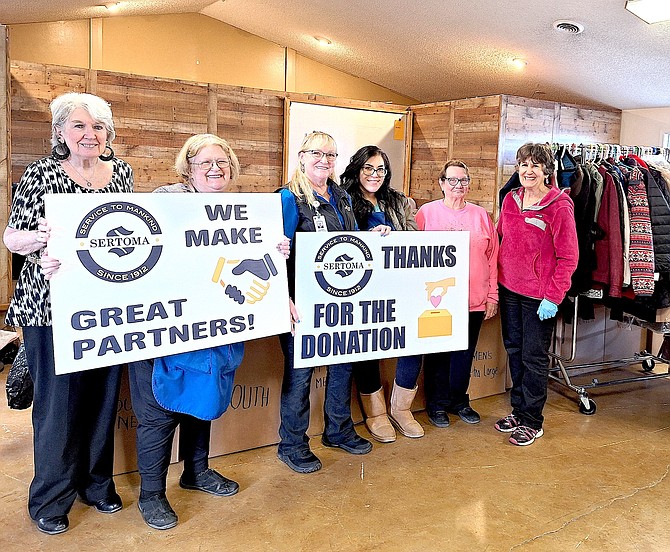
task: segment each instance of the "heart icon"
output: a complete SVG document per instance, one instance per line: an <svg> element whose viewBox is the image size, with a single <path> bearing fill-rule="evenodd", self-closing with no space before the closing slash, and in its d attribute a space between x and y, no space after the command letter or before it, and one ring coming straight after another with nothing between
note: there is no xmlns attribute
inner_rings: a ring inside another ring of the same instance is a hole
<svg viewBox="0 0 670 552"><path fill-rule="evenodd" d="M442 297L441 295L431 295L430 297L430 301L434 308L435 308L441 303Z"/></svg>

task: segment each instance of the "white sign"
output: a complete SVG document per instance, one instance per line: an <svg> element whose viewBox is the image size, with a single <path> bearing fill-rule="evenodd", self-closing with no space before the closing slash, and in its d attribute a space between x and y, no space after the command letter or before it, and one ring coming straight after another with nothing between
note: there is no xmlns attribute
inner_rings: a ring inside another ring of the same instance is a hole
<svg viewBox="0 0 670 552"><path fill-rule="evenodd" d="M296 304L301 320L296 326L294 366L301 367L465 349L468 343L469 231L427 231L423 232L394 232L384 237L377 232L333 233L296 233Z"/></svg>
<svg viewBox="0 0 670 552"><path fill-rule="evenodd" d="M277 334L289 331L288 294L285 260L276 248L283 236L281 201L278 194L188 193L157 194L58 194L46 196L46 217L53 230L48 245L49 254L62 262L61 267L51 280L51 295L56 373L66 373L189 351Z"/></svg>

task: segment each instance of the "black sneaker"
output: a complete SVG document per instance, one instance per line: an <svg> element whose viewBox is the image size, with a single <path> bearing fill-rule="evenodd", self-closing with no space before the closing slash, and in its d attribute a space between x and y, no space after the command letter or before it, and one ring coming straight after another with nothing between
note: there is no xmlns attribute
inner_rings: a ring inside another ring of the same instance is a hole
<svg viewBox="0 0 670 552"><path fill-rule="evenodd" d="M502 418L497 421L494 426L496 430L505 433L511 433L522 424L514 414L510 414Z"/></svg>
<svg viewBox="0 0 670 552"><path fill-rule="evenodd" d="M530 445L537 439L543 436L543 428L537 429L522 425L516 428L512 433L509 439L509 442L515 445L522 446Z"/></svg>
<svg viewBox="0 0 670 552"><path fill-rule="evenodd" d="M199 490L217 496L231 496L235 494L239 491L239 484L223 476L213 469L207 469L194 477L192 479L183 473L179 482L180 487L191 490Z"/></svg>
<svg viewBox="0 0 670 552"><path fill-rule="evenodd" d="M447 412L442 410L431 412L427 411L428 418L430 423L435 426L441 428L445 428L450 425L450 421Z"/></svg>
<svg viewBox="0 0 670 552"><path fill-rule="evenodd" d="M277 456L278 458L294 471L300 473L310 473L315 472L321 469L322 465L319 459L308 449L306 450L300 450L291 454L283 453L278 451Z"/></svg>
<svg viewBox="0 0 670 552"><path fill-rule="evenodd" d="M344 441L337 443L329 441L325 434L321 436L323 445L327 447L340 448L352 454L360 455L369 453L372 449L372 443L356 434Z"/></svg>
<svg viewBox="0 0 670 552"><path fill-rule="evenodd" d="M479 414L473 409L469 406L467 406L457 411L457 415L465 422L469 424L476 424L480 422L481 418Z"/></svg>
<svg viewBox="0 0 670 552"><path fill-rule="evenodd" d="M165 495L155 495L143 500L138 500L138 507L145 522L150 527L159 530L164 530L172 528L176 526L178 521L178 517L170 505Z"/></svg>

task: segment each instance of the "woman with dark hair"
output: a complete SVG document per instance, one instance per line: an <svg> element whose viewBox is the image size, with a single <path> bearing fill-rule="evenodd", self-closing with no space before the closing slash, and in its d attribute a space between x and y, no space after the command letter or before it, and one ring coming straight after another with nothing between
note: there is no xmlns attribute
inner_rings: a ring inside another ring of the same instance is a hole
<svg viewBox="0 0 670 552"><path fill-rule="evenodd" d="M511 434L509 441L513 444L522 446L529 445L543 435L543 408L546 401L549 366L549 350L554 323L553 319L571 284L571 277L576 268L578 259L578 247L573 203L566 189L561 190L556 186L554 177L555 161L550 147L545 144L526 143L516 153L518 175L521 186L509 192L503 201L498 226L501 242L498 260L501 323L504 345L507 351L512 382L511 399L512 413L497 421L494 427L499 431Z"/></svg>
<svg viewBox="0 0 670 552"><path fill-rule="evenodd" d="M350 158L350 162L341 177L342 185L351 196L357 224L361 230L369 230L384 224L395 230L418 230L408 197L390 187L391 171L388 157L378 146L370 145L361 148ZM378 359L353 363L353 372L366 419L365 423L373 438L380 442L393 442L397 438L391 420L403 435L414 438L423 436L424 430L411 414L411 405L417 390L417 381L421 364L421 356L399 357L391 398L391 419L387 416L386 403L380 377Z"/></svg>
<svg viewBox="0 0 670 552"><path fill-rule="evenodd" d="M389 159L386 153L376 146L370 145L360 148L350 159L350 163L340 177L342 185L352 198L354 212L359 228L367 230L382 224L390 225L394 230L416 230L417 227L412 214L412 209L407 197L390 186L392 174Z"/></svg>

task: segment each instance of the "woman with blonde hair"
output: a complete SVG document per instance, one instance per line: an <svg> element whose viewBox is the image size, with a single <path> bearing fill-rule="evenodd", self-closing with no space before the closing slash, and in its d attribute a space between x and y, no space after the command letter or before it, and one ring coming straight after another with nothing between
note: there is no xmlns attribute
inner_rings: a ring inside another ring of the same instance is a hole
<svg viewBox="0 0 670 552"><path fill-rule="evenodd" d="M326 132L314 131L305 136L298 153L299 165L288 184L280 190L284 221L284 233L291 241L297 232L334 231L358 231L350 196L336 183L334 174L337 151L335 140ZM278 448L278 458L296 472L309 473L321 469L321 462L310 449L308 436L310 384L314 368L293 368L294 337L290 333L279 336L285 359L281 401L280 442ZM324 412L325 425L322 442L325 446L340 448L352 454L367 454L372 448L371 443L356 433L351 416L351 393L352 375L350 363L329 366L326 381ZM292 246L288 264L289 292L292 299L295 291L295 248ZM293 308L293 321L297 322L297 314ZM388 232L388 227L384 226L378 230Z"/></svg>
<svg viewBox="0 0 670 552"><path fill-rule="evenodd" d="M138 507L145 522L149 527L160 530L170 529L178 524L178 518L167 498L166 491L168 470L175 431L180 425L179 442L180 455L183 459L183 471L178 484L183 488L206 493L218 497L232 496L238 492L239 485L208 466L208 461L212 420L219 417L228 407L232 392L234 375L243 358L244 342L226 345L129 363L129 380L134 412L138 418L137 437L138 470L141 480ZM175 169L183 181L154 189L154 193L222 193L238 177L240 170L238 158L225 140L213 134L200 134L189 137L177 155ZM288 240L284 239L277 247L284 257L288 257Z"/></svg>

